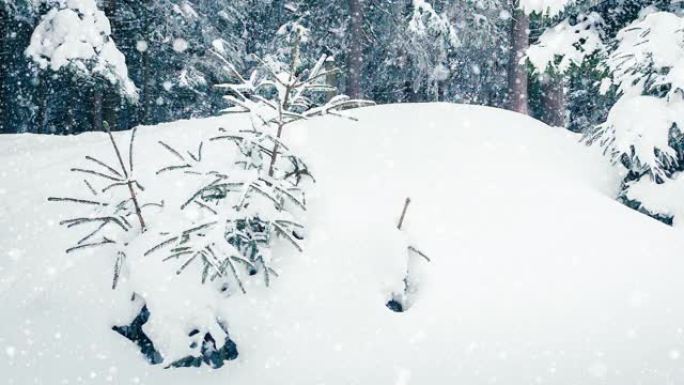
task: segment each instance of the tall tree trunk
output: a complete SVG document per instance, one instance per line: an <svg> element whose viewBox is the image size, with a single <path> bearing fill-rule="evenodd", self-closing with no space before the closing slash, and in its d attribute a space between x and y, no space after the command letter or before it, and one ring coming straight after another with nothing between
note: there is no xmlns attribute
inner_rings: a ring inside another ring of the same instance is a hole
<svg viewBox="0 0 684 385"><path fill-rule="evenodd" d="M38 133L48 133L49 105L51 86L48 81L46 71L42 71L38 76L38 82L35 88L38 92L37 99L37 109L35 121L37 126L36 128Z"/></svg>
<svg viewBox="0 0 684 385"><path fill-rule="evenodd" d="M562 75L545 73L542 77L541 82L541 90L542 92L541 99L543 110L542 121L552 126L558 126L563 127L566 125L565 118L565 104L564 81Z"/></svg>
<svg viewBox="0 0 684 385"><path fill-rule="evenodd" d="M139 121L141 124L145 124L149 123L149 105L150 95L149 76L148 55L149 49L141 53L141 57L142 89L140 101L139 116Z"/></svg>
<svg viewBox="0 0 684 385"><path fill-rule="evenodd" d="M362 33L363 11L362 0L348 0L348 4L350 17L349 31L349 46L347 54L347 61L346 88L346 94L353 98L362 98L361 81L363 62L363 49L362 45L363 37Z"/></svg>
<svg viewBox="0 0 684 385"><path fill-rule="evenodd" d="M102 112L104 87L99 85L96 83L93 87L91 114L92 120L91 124L94 131L103 131L103 117Z"/></svg>
<svg viewBox="0 0 684 385"><path fill-rule="evenodd" d="M337 73L335 70L334 56L328 56L324 64L324 68L327 73L326 78L326 82L329 86L337 88ZM326 93L326 99L329 100L336 96L337 92L335 91L330 91Z"/></svg>
<svg viewBox="0 0 684 385"><path fill-rule="evenodd" d="M0 7L0 133L8 132L7 122L8 110L5 87L5 78L9 69L8 66L9 61L8 52L9 48L7 42L7 26L9 23L9 16L6 8L7 4L2 4Z"/></svg>
<svg viewBox="0 0 684 385"><path fill-rule="evenodd" d="M112 130L122 129L123 127L118 127L118 114L120 106L120 97L118 93L110 85L105 93L103 103L103 111L102 116L103 120L108 122Z"/></svg>
<svg viewBox="0 0 684 385"><path fill-rule="evenodd" d="M115 87L108 83L107 86L100 89L104 94L102 98L102 119L108 122L110 127L114 130L118 128L117 124L120 99L118 92ZM112 30L112 36L115 36L120 26L119 20L116 14L117 12L117 0L105 0L103 9L110 22Z"/></svg>
<svg viewBox="0 0 684 385"><path fill-rule="evenodd" d="M523 59L529 46L529 16L522 11L518 9L518 0L514 1L514 9L512 13L511 38L511 48L509 56L508 75L509 101L509 109L515 111L528 115L528 77L526 66Z"/></svg>
<svg viewBox="0 0 684 385"><path fill-rule="evenodd" d="M142 39L146 42L145 49L140 52L141 59L140 62L141 89L138 112L138 123L143 124L148 124L149 122L152 95L150 95L151 91L149 61L150 63L150 49L152 49L151 41L149 37L152 35L151 26L150 8L151 0L140 1L140 8L142 20Z"/></svg>

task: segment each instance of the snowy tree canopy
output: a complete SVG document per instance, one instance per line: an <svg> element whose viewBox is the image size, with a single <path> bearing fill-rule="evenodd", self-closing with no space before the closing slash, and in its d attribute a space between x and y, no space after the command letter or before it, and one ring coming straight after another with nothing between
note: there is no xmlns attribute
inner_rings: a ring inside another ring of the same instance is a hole
<svg viewBox="0 0 684 385"><path fill-rule="evenodd" d="M409 31L421 36L432 35L438 35L442 36L453 46L459 46L460 42L456 32L449 19L449 18L436 12L432 6L427 2L423 0L413 0L413 11L412 16L409 22Z"/></svg>
<svg viewBox="0 0 684 385"><path fill-rule="evenodd" d="M623 94L635 94L648 93L661 86L669 87L668 96L684 89L684 18L669 12L655 12L649 14L620 31L617 38L619 44L607 62L613 74L613 80Z"/></svg>
<svg viewBox="0 0 684 385"><path fill-rule="evenodd" d="M558 14L568 5L575 0L519 0L519 7L523 10L528 14L536 13L543 14L549 16L554 16Z"/></svg>
<svg viewBox="0 0 684 385"><path fill-rule="evenodd" d="M673 102L658 97L637 95L635 96L621 98L611 109L607 121L602 125L603 133L608 139L604 145L611 151L613 156L617 157L624 154L633 159L635 169L650 170L656 175L662 177L667 169L677 162L677 152L669 145L670 131L674 124L680 127L684 127L684 105L681 101Z"/></svg>
<svg viewBox="0 0 684 385"><path fill-rule="evenodd" d="M677 161L678 155L670 142L673 127L681 130L684 125L684 101L682 92L684 84L684 22L681 17L669 12L656 12L647 14L624 28L617 34L617 46L608 59L607 64L613 76L613 81L621 95L618 101L611 109L606 122L600 126L596 135L603 138L601 143L613 157L620 157L635 172L647 172L655 178L665 181L669 171Z"/></svg>
<svg viewBox="0 0 684 385"><path fill-rule="evenodd" d="M95 0L60 0L48 13L44 15L32 35L30 44L26 50L26 54L43 69L49 68L54 71L58 71L64 67L76 70L79 74L87 76L100 75L113 84L117 85L124 95L131 99L137 99L137 89L129 77L125 57L119 50L111 37L111 27L108 19L104 13L98 9Z"/></svg>
<svg viewBox="0 0 684 385"><path fill-rule="evenodd" d="M567 19L547 30L539 37L538 42L530 47L527 52L528 59L537 71L543 72L551 67L562 73L567 71L571 65L579 65L590 55L598 51L604 51L605 47L602 37L603 18L598 14L594 12L587 15L582 15L574 25Z"/></svg>
<svg viewBox="0 0 684 385"><path fill-rule="evenodd" d="M427 79L429 92L436 94L438 82L442 82L449 78L452 69L449 63L449 56L461 43L456 30L448 15L439 13L435 10L431 4L423 0L413 0L413 9L407 24L406 36L409 47L405 49L415 62L420 74L414 80L414 84L422 79Z"/></svg>

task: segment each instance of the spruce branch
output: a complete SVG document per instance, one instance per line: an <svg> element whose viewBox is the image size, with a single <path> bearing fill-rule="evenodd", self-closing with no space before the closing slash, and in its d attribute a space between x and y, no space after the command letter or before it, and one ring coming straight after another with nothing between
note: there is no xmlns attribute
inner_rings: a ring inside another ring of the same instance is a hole
<svg viewBox="0 0 684 385"><path fill-rule="evenodd" d="M108 206L108 203L104 202L100 202L82 199L75 198L61 197L48 197L48 201L53 202L70 202L90 205L101 206Z"/></svg>
<svg viewBox="0 0 684 385"><path fill-rule="evenodd" d="M97 247L108 244L115 244L116 242L108 238L104 238L102 241L98 242L91 243L78 245L67 249L65 253L70 253L74 251L86 248Z"/></svg>
<svg viewBox="0 0 684 385"><path fill-rule="evenodd" d="M158 143L172 154L178 158L180 160L184 162L186 161L185 157L178 151L174 148L166 143L160 140L159 139Z"/></svg>
<svg viewBox="0 0 684 385"><path fill-rule="evenodd" d="M93 170L78 168L72 168L71 171L73 172L77 172L84 173L100 177L117 182L123 181L124 179L98 172Z"/></svg>
<svg viewBox="0 0 684 385"><path fill-rule="evenodd" d="M91 193L95 196L99 195L98 194L91 184L89 183L87 179L83 179L84 184L85 184Z"/></svg>
<svg viewBox="0 0 684 385"><path fill-rule="evenodd" d="M90 218L86 217L76 218L64 220L59 222L60 225L65 225L68 227L72 227L87 223L99 222L112 223L116 224L118 226L123 230L127 232L129 230L124 221L121 217L105 216L103 217L96 217Z"/></svg>
<svg viewBox="0 0 684 385"><path fill-rule="evenodd" d="M125 183L128 188L129 193L134 205L136 215L139 221L142 233L146 231L146 226L133 185L138 183L131 179L131 176L125 165L118 146L109 127L108 122L104 121L103 126L108 135L121 168L121 170L125 178ZM135 135L135 130L133 130L129 147L131 152L129 155L129 161L133 161L132 152ZM132 173L132 164L130 170Z"/></svg>
<svg viewBox="0 0 684 385"><path fill-rule="evenodd" d="M85 159L93 162L105 168L112 173L116 175L116 177L120 178L124 178L124 176L115 169L104 162L98 159L88 155L84 157L86 158Z"/></svg>

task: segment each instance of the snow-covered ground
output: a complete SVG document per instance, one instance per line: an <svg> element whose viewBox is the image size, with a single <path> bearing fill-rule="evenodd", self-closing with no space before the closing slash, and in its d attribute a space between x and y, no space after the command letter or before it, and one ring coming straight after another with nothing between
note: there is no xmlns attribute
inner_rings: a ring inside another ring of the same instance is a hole
<svg viewBox="0 0 684 385"><path fill-rule="evenodd" d="M221 369L164 369L146 364L133 344L109 329L131 320L129 294L125 289L111 291L112 259L92 253L63 253L75 237L56 224L68 214L64 205L48 203L46 197L72 190L81 181L68 171L86 154L109 152L106 136L95 132L74 137L0 136L0 382L4 384L490 384L675 384L684 381L683 237L676 231L613 200L620 176L595 151L579 144L577 136L514 113L481 107L440 104L377 106L354 112L360 122L328 118L315 119L286 131L285 139L304 153L318 179L310 196L306 223L310 230L302 254L293 252L279 262L280 275L269 288L259 288L225 299L219 306L241 355ZM141 166L153 170L165 162L156 140L192 146L200 137L215 133L217 127L244 124L242 119L231 116L164 124L139 130L137 144ZM406 245L418 246L433 262L410 261L420 279L409 311L394 313L384 305L402 279L407 261ZM412 199L402 233L395 228L406 196Z"/></svg>

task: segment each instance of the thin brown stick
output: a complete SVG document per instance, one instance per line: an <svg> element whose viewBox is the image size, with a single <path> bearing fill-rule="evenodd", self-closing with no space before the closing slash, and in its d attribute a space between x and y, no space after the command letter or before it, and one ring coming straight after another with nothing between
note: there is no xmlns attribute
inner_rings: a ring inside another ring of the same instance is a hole
<svg viewBox="0 0 684 385"><path fill-rule="evenodd" d="M409 197L407 197L405 201L405 202L397 227L398 230L401 230L407 211L409 205L411 201Z"/></svg>
<svg viewBox="0 0 684 385"><path fill-rule="evenodd" d="M134 165L133 156L134 158L134 143L136 136L137 131L137 127L136 127L132 129L129 147L129 167L131 174L133 173Z"/></svg>
<svg viewBox="0 0 684 385"><path fill-rule="evenodd" d="M111 142L115 151L115 153L120 164L124 177L128 178L129 176L123 160L120 151L112 134L109 125L105 120L103 123L104 127L109 136Z"/></svg>

